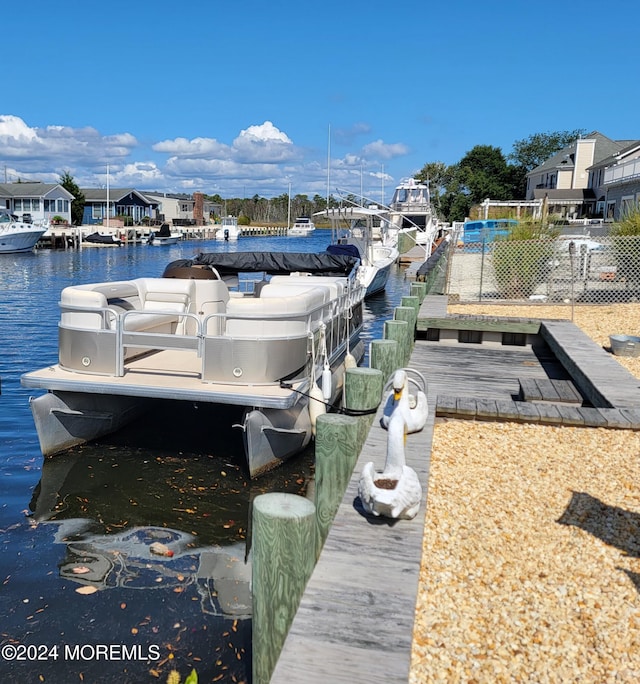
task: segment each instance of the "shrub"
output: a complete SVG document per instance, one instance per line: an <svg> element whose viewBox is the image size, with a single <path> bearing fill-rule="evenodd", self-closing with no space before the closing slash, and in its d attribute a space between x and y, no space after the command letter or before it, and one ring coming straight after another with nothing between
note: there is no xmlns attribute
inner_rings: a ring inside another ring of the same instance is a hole
<svg viewBox="0 0 640 684"><path fill-rule="evenodd" d="M550 261L554 252L554 241L559 232L547 224L531 220L523 220L513 227L507 235L498 237L493 246L493 264L499 296L506 299L527 299L532 295L539 284L544 282Z"/></svg>
<svg viewBox="0 0 640 684"><path fill-rule="evenodd" d="M240 215L238 219L238 225L243 226L248 226L252 223L251 222L250 218L244 215Z"/></svg>
<svg viewBox="0 0 640 684"><path fill-rule="evenodd" d="M613 240L613 246L616 262L616 272L618 278L623 278L629 281L640 281L640 207L636 206L632 209L626 211L619 222L612 226L611 233Z"/></svg>

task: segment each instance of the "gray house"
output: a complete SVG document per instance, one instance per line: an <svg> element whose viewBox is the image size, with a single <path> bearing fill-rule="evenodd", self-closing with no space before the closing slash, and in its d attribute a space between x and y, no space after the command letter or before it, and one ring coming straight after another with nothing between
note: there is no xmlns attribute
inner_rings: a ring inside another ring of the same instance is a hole
<svg viewBox="0 0 640 684"><path fill-rule="evenodd" d="M21 219L25 214L30 215L31 220L37 224L45 224L49 222L55 217L60 217L65 223L71 223L71 202L75 197L61 185L36 182L16 182L0 184L0 205L8 209Z"/></svg>
<svg viewBox="0 0 640 684"><path fill-rule="evenodd" d="M605 170L617 160L623 151L639 145L639 141L621 140L615 141L595 131L585 137L579 139L550 158L527 174L527 190L526 199L546 202L548 213L571 219L613 216L613 210L609 205L607 198L608 191Z"/></svg>
<svg viewBox="0 0 640 684"><path fill-rule="evenodd" d="M628 211L640 207L640 141L635 140L615 154L611 155L589 169L590 175L596 179L603 191L600 199L604 206L604 216L617 221Z"/></svg>

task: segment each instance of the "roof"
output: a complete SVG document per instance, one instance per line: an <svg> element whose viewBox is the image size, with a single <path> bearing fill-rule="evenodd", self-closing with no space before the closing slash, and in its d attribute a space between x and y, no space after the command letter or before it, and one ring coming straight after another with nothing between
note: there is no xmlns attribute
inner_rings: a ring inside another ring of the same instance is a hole
<svg viewBox="0 0 640 684"><path fill-rule="evenodd" d="M140 192L132 188L108 188L95 188L85 189L81 189L87 203L96 202L106 202L108 193L109 202L120 203L127 195L134 194L141 199L144 203L151 204L155 204L156 202L148 198Z"/></svg>
<svg viewBox="0 0 640 684"><path fill-rule="evenodd" d="M55 191L65 193L70 200L75 197L59 183L23 182L16 182L14 183L6 183L0 184L0 195L13 198L40 198L45 197Z"/></svg>
<svg viewBox="0 0 640 684"><path fill-rule="evenodd" d="M615 141L595 131L579 140L595 140L594 161L594 166L600 164L604 159L617 154L631 142L627 140ZM575 154L578 140L564 148L527 174L528 176L537 175L544 172L551 171L561 168L574 168Z"/></svg>
<svg viewBox="0 0 640 684"><path fill-rule="evenodd" d="M622 148L589 167L587 170L591 170L597 167L607 167L621 162L627 155L631 154L640 149L640 140L633 140L629 141L617 141L624 145Z"/></svg>

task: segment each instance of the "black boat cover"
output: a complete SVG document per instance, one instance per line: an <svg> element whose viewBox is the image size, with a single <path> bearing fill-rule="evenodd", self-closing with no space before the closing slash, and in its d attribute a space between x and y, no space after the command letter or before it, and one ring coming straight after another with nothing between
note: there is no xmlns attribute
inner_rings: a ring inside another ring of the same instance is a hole
<svg viewBox="0 0 640 684"><path fill-rule="evenodd" d="M108 234L103 235L97 232L84 236L83 241L86 242L98 244L112 244L120 242L120 240L113 237L112 235Z"/></svg>
<svg viewBox="0 0 640 684"><path fill-rule="evenodd" d="M337 254L331 254L327 252L312 253L280 252L228 252L224 253L201 253L192 259L182 259L171 262L165 269L163 276L168 278L170 272L176 269L190 268L197 266L210 266L216 269L221 277L251 272L256 273L262 272L272 275L284 275L294 272L306 272L318 275L347 276L358 265L359 259L351 255Z"/></svg>

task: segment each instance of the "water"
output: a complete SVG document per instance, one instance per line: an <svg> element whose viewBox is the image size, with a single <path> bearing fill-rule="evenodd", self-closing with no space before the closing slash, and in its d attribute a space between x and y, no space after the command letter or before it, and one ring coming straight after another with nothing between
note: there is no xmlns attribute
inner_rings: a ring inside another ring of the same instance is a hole
<svg viewBox="0 0 640 684"><path fill-rule="evenodd" d="M71 284L160 275L170 260L193 257L198 251L323 251L330 237L328 231L318 231L309 238L242 238L236 243L187 241L171 247L88 248L77 251L40 251L35 254L3 255L0 261L0 326L3 352L0 356L0 532L0 680L5 681L68 683L80 681L117 684L165 681L169 670L176 669L184 679L194 667L200 682L251 682L250 601L245 563L252 497L266 491L285 491L303 494L314 469L312 449L258 482L250 482L231 457L228 439L223 434L205 453L187 454L181 450L180 427L167 439L131 448L125 434L104 444L85 446L43 462L28 403L32 391L19 386L21 373L57 362L58 298L62 288ZM393 272L386 292L366 303L364 341L382 337L382 325L410 288L399 268ZM148 553L151 541L167 544L176 552L171 558Z"/></svg>

